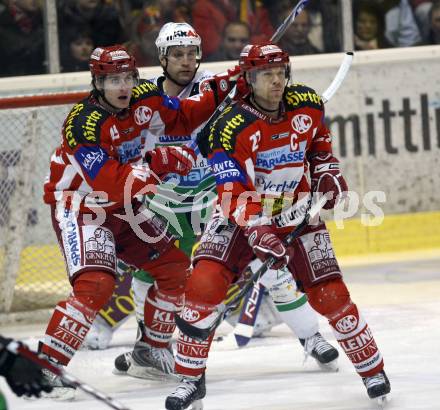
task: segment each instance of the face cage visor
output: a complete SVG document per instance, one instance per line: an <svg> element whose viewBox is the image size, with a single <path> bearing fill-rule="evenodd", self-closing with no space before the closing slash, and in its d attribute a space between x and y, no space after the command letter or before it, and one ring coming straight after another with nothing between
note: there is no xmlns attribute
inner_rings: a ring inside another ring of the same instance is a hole
<svg viewBox="0 0 440 410"><path fill-rule="evenodd" d="M278 63L280 64L269 63L269 64L256 67L246 71L249 73L249 82L251 83L255 83L256 79L257 72L262 71L273 68L282 67L286 68L285 69L285 73L286 85L287 85L290 79L291 72L291 68L290 63Z"/></svg>
<svg viewBox="0 0 440 410"><path fill-rule="evenodd" d="M94 87L100 91L109 90L118 90L122 88L133 88L139 85L139 73L137 69L136 70L123 72L110 73L103 75L98 75L93 78L93 83Z"/></svg>

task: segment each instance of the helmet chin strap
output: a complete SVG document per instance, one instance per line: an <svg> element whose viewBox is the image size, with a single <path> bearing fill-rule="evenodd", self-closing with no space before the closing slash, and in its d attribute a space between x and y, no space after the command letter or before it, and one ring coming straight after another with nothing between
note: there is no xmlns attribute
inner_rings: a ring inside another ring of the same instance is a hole
<svg viewBox="0 0 440 410"><path fill-rule="evenodd" d="M200 65L200 60L199 60L193 75L191 78L191 79L184 83L182 83L171 77L171 76L167 70L168 64L168 59L165 55L164 57L166 61L166 62L165 66L162 65L164 76L172 82L177 85L181 87L185 87L192 82L197 72Z"/></svg>

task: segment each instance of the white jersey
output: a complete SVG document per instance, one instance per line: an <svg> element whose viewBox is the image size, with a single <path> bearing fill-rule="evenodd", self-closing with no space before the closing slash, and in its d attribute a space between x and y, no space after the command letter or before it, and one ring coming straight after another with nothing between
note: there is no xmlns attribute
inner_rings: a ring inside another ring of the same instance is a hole
<svg viewBox="0 0 440 410"><path fill-rule="evenodd" d="M184 145L191 146L195 151L197 155L196 163L188 175L184 176L173 174L167 177L166 182L158 187L158 192L153 199L147 198L150 203L150 207L157 208L166 211L172 208L175 213L185 213L195 211L199 211L213 205L216 200L216 196L213 192L215 185L207 159L202 156L198 148L194 143L197 135L203 124L190 135L178 136L171 136L167 135L157 136L151 133L146 130L145 149L150 150L159 146L170 145ZM206 71L197 72L194 78L177 96L181 99L192 97L201 93L200 88L200 84L205 80L212 77L213 73ZM163 86L164 76L160 76L149 80L155 84L163 91Z"/></svg>

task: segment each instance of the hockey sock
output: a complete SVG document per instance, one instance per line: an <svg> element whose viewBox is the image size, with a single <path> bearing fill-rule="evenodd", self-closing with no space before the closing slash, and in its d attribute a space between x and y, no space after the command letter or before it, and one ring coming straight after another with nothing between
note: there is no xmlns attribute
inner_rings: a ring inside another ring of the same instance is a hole
<svg viewBox="0 0 440 410"><path fill-rule="evenodd" d="M144 322L145 326L144 331L143 340L152 346L161 348L165 348L168 346L176 326L174 318L174 313L180 311L182 307L183 296L173 296L160 291L155 286L151 286L148 290L144 308Z"/></svg>
<svg viewBox="0 0 440 410"><path fill-rule="evenodd" d="M83 343L84 339L87 334L96 315L96 311L85 306L75 298L71 297L66 301L62 301L58 303L50 320L43 340L40 344L39 350L50 358L55 360L62 365L66 366Z"/></svg>
<svg viewBox="0 0 440 410"><path fill-rule="evenodd" d="M179 334L177 344L177 351L175 359L175 367L176 373L191 376L198 376L202 374L205 369L211 343L213 339L213 333L206 341L200 341L190 338L179 331ZM209 322L209 316L214 310L214 306L207 305L199 303L193 303L187 302L182 312L182 318L193 324Z"/></svg>
<svg viewBox="0 0 440 410"><path fill-rule="evenodd" d="M297 287L291 273L286 269L276 271L271 269L263 276L262 283L267 287L278 312L283 322L287 324L299 339L305 339L313 335L318 332L319 328L316 312L311 307L308 302L307 296L297 291Z"/></svg>
<svg viewBox="0 0 440 410"><path fill-rule="evenodd" d="M277 310L283 321L295 334L300 339L305 339L311 337L319 331L319 326L316 312L311 307L308 302L306 294L298 294L298 296L290 301L281 303L274 301Z"/></svg>
<svg viewBox="0 0 440 410"><path fill-rule="evenodd" d="M370 329L363 317L359 312L356 305L349 301L346 305L333 314L327 316L336 338L338 342L354 366L358 374L363 377L368 377L376 374L382 370L384 365L382 356L377 346Z"/></svg>

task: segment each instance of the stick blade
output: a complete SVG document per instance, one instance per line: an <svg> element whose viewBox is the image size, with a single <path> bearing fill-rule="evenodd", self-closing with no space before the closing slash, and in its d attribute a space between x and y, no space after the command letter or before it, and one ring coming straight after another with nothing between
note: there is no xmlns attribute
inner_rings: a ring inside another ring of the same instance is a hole
<svg viewBox="0 0 440 410"><path fill-rule="evenodd" d="M177 326L179 330L187 336L196 340L200 341L204 341L208 339L211 333L215 328L212 324L209 328L200 328L196 326L192 325L180 317L179 315L175 314L175 321Z"/></svg>

